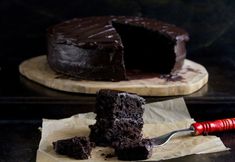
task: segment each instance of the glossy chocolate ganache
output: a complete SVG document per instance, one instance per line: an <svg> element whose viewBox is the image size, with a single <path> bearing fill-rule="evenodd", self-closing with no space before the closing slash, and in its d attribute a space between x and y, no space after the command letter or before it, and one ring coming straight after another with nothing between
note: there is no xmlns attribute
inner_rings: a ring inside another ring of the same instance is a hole
<svg viewBox="0 0 235 162"><path fill-rule="evenodd" d="M146 18L134 17L122 17L109 16L107 17L96 17L78 18L63 22L48 29L48 61L51 68L56 71L79 79L92 80L97 80L118 81L128 79L126 70L135 70L137 69L146 72L152 72L160 74L170 74L175 73L182 67L186 54L186 43L189 39L188 34L183 29L179 28L174 25Z"/></svg>

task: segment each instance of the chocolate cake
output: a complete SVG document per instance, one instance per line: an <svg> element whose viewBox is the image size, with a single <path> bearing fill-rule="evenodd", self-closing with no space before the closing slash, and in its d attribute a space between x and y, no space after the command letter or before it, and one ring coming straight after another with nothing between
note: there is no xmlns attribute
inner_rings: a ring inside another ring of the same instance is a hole
<svg viewBox="0 0 235 162"><path fill-rule="evenodd" d="M90 146L94 145L85 137L75 137L67 139L66 139L55 141L57 142L53 142L53 148L57 154L66 155L73 158L78 159L88 159L91 155L91 151L92 147Z"/></svg>
<svg viewBox="0 0 235 162"><path fill-rule="evenodd" d="M114 144L115 152L119 160L144 160L150 158L152 154L153 145L151 141L151 139L131 140L133 139L124 138L123 139L118 142L117 142Z"/></svg>
<svg viewBox="0 0 235 162"><path fill-rule="evenodd" d="M89 136L91 141L96 143L96 145L101 146L110 146L112 147L115 142L119 141L123 138L128 138L136 140L142 138L143 117L142 119L144 110L142 105L146 102L143 98L136 95L114 90L101 90L97 93L96 106L95 111L97 115L96 118L96 122L94 125L90 125L90 129L91 131Z"/></svg>
<svg viewBox="0 0 235 162"><path fill-rule="evenodd" d="M144 111L144 109L142 106L145 102L145 100L141 97L135 94L132 94L120 91L104 89L102 89L97 93L95 109L95 113L97 114L96 119L101 118L103 118L108 119L106 118L113 119L126 118L141 119Z"/></svg>
<svg viewBox="0 0 235 162"><path fill-rule="evenodd" d="M90 126L91 132L89 138L90 136L90 140L96 143L96 145L101 146L109 146L113 147L113 143L117 141L118 141L124 137L132 139L141 139L142 137L142 133L141 131L143 126L143 122L141 120L141 123L135 122L134 119L122 119L117 122L110 121L110 124L108 125L102 125L102 121L101 123L99 119L96 124Z"/></svg>
<svg viewBox="0 0 235 162"><path fill-rule="evenodd" d="M108 16L106 17L96 17L78 18L61 23L48 29L48 62L52 69L58 72L75 77L79 79L96 80L109 80L113 81L126 80L128 77L126 71L129 70L137 69L148 72L155 72L161 74L168 74L175 73L182 67L184 59L186 55L186 43L189 39L188 34L182 29L170 24L146 18L134 17L126 17L122 16L118 17L114 16Z"/></svg>

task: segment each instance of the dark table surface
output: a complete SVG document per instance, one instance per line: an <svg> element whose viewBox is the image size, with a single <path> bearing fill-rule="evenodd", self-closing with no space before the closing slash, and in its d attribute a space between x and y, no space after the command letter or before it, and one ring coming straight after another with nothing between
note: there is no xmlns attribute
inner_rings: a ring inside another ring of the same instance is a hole
<svg viewBox="0 0 235 162"><path fill-rule="evenodd" d="M5 121L0 121L0 128L1 129L0 136L0 162L34 162L36 157L36 152L40 139L40 132L38 128L41 126L41 122L36 120L28 120L26 121L11 121L13 122ZM235 140L232 139L235 137L235 131L229 131L231 132L218 133L214 135L219 136L227 147L231 148L231 150L217 153L213 153L200 155L191 155L176 159L166 160L168 162L176 162L180 161L182 162L186 161L199 162L203 161L204 162L227 162L234 161L235 155Z"/></svg>
<svg viewBox="0 0 235 162"><path fill-rule="evenodd" d="M0 151L0 162L17 161L35 161L36 153L40 139L40 132L37 128L41 126L41 118L63 118L78 113L94 111L95 96L93 95L78 94L66 93L49 89L26 79L19 75L16 65L14 69L7 66L1 68L0 85ZM205 55L208 53L203 53L203 60L198 57L191 57L190 59L203 64L207 69L209 73L209 80L208 84L198 91L190 95L184 97L191 115L194 119L199 121L231 117L234 117L235 107L235 86L232 81L235 80L235 67L232 60L228 57L212 57ZM231 132L217 133L217 134L223 141L226 146L231 148L231 150L223 152L203 155L193 155L166 161L214 161L218 162L225 161L232 161L235 157L235 140L232 139L235 137L235 131L229 131ZM150 102L174 98L173 96L169 97L146 97L148 103Z"/></svg>

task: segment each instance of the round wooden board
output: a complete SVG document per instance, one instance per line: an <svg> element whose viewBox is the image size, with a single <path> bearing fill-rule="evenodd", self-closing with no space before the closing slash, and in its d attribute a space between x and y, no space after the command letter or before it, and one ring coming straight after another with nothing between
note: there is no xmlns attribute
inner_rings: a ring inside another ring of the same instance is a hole
<svg viewBox="0 0 235 162"><path fill-rule="evenodd" d="M63 91L79 93L95 94L98 90L103 89L112 89L121 90L129 92L136 93L143 96L164 96L185 95L190 94L198 90L207 83L208 79L208 73L205 68L201 65L194 62L186 59L182 68L177 75L175 79L168 79L164 77L160 77L156 74L155 76L151 75L151 77L131 77L135 79L131 79L126 81L115 82L101 81L96 81L76 80L72 78L59 74L53 71L49 66L47 62L46 55L42 55L25 61L19 66L20 73L29 79L50 88Z"/></svg>

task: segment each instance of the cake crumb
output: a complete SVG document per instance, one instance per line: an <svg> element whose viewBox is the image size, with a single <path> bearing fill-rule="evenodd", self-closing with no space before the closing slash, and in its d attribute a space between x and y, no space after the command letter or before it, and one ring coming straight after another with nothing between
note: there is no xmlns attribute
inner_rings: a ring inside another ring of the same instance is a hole
<svg viewBox="0 0 235 162"><path fill-rule="evenodd" d="M105 156L107 158L111 158L115 157L115 154L110 153Z"/></svg>
<svg viewBox="0 0 235 162"><path fill-rule="evenodd" d="M104 154L106 153L101 153L101 156L104 156L104 160L109 160L107 159L112 158L116 156L114 153L110 153Z"/></svg>

